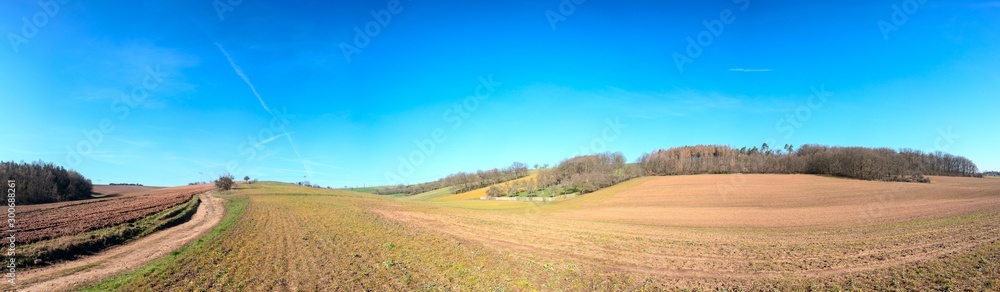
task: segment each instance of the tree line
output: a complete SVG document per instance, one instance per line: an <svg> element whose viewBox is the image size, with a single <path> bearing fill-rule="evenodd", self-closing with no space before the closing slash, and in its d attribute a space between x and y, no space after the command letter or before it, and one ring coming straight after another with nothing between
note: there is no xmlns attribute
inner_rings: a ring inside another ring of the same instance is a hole
<svg viewBox="0 0 1000 292"><path fill-rule="evenodd" d="M641 155L634 164L626 164L626 158L620 153L607 153L579 156L563 160L556 167L540 169L537 178L517 180L527 175L527 166L522 163L514 163L511 167L471 173L459 172L437 181L413 185L378 188L375 194L404 194L411 195L451 186L455 194L488 186L487 195L496 197L517 195L525 192L530 196L544 190L551 194L588 193L637 177L651 175L656 176L698 174L762 173L792 174L796 173L826 175L866 180L915 182L930 182L926 175L983 177L972 161L964 157L940 152L926 152L907 148L896 150L889 148L844 147L807 144L797 148L787 144L779 148L773 148L765 143L760 146L735 148L723 145L705 145L685 146L659 150Z"/></svg>
<svg viewBox="0 0 1000 292"><path fill-rule="evenodd" d="M687 146L664 149L641 155L635 164L626 164L622 153L608 153L579 156L564 160L554 168L540 170L537 179L515 181L492 186L487 192L488 196L510 196L525 192L530 196L549 187L551 194L586 193L595 191L635 177L650 175L720 174L737 173L770 173L789 174L796 173L826 175L866 180L917 182L931 182L924 175L959 176L984 176L972 161L964 157L940 152L926 153L919 150L857 147L835 147L811 144L804 145L797 149L787 144L780 148L771 148L766 143L758 147L743 147L739 149L722 145L705 145Z"/></svg>
<svg viewBox="0 0 1000 292"><path fill-rule="evenodd" d="M40 161L30 163L0 162L0 178L5 184L9 180L16 180L16 203L22 205L49 203L91 198L93 190L93 183L74 170L68 170L62 167Z"/></svg>
<svg viewBox="0 0 1000 292"><path fill-rule="evenodd" d="M622 152L576 156L562 161L556 167L539 170L537 179L533 178L528 180L512 181L505 184L491 186L487 191L487 195L492 197L511 196L525 191L531 196L544 189L549 189L551 194L588 193L616 184L623 181L643 175L642 169L635 165L628 165Z"/></svg>
<svg viewBox="0 0 1000 292"><path fill-rule="evenodd" d="M720 173L799 173L827 175L867 180L930 182L923 175L964 176L979 176L977 166L970 159L941 152L926 153L918 150L908 149L895 150L887 148L847 147L835 147L810 144L804 145L797 150L786 144L783 148L777 149L770 148L766 143L759 147L737 149L722 145L704 145L677 147L648 153L641 156L638 161L646 175L666 175Z"/></svg>
<svg viewBox="0 0 1000 292"><path fill-rule="evenodd" d="M448 187L452 187L451 192L457 194L524 177L528 175L529 168L526 164L519 162L514 162L511 166L504 168L497 168L486 170L479 170L473 173L467 172L458 172L436 181L410 185L402 185L377 188L373 193L382 195L395 194L400 194L413 195L437 189Z"/></svg>
<svg viewBox="0 0 1000 292"><path fill-rule="evenodd" d="M110 186L144 186L143 184L135 183L109 183Z"/></svg>

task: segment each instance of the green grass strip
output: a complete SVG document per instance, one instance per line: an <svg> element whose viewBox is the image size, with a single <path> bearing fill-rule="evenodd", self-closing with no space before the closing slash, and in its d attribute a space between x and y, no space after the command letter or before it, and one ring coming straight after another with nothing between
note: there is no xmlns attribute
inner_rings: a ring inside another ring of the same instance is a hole
<svg viewBox="0 0 1000 292"><path fill-rule="evenodd" d="M227 211L223 219L218 226L197 240L188 244L166 256L151 263L137 269L103 281L82 289L80 291L117 291L123 286L130 282L146 278L166 270L170 264L176 261L178 257L187 251L200 249L204 244L217 238L227 232L236 218L242 215L249 201L248 197L238 197L227 200L225 203Z"/></svg>

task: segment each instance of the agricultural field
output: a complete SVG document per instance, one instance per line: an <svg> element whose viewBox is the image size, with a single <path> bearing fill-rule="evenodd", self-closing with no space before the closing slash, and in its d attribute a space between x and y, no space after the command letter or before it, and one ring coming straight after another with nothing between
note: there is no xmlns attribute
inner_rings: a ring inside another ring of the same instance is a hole
<svg viewBox="0 0 1000 292"><path fill-rule="evenodd" d="M477 200L481 197L487 196L487 190L490 188L488 187L481 188L462 193L451 195L432 198L431 201L442 202L450 201L469 200ZM520 178L510 181L511 182L519 182L537 179L537 172L524 177Z"/></svg>
<svg viewBox="0 0 1000 292"><path fill-rule="evenodd" d="M44 240L127 223L181 204L188 201L196 194L210 191L213 187L209 185L197 185L171 188L145 189L141 191L106 197L84 200L24 206L18 207L17 212L19 228L18 233L18 240L23 244Z"/></svg>
<svg viewBox="0 0 1000 292"><path fill-rule="evenodd" d="M8 291L68 291L81 289L87 283L137 268L168 255L185 245L197 239L216 226L225 213L222 199L208 193L202 193L188 202L130 223L50 240L30 245L20 251L27 256L34 251L44 253L45 248L49 250L48 254L76 251L102 245L108 248L94 252L86 252L84 257L68 261L60 262L18 272L17 286L12 286L6 283L3 288ZM119 245L106 246L110 243Z"/></svg>
<svg viewBox="0 0 1000 292"><path fill-rule="evenodd" d="M1000 290L1000 180L933 176L930 184L863 181L808 175L761 175L703 175L636 178L571 200L548 203L503 202L502 207L486 208L479 199L445 196L446 192L423 195L426 200L408 200L340 190L322 190L275 183L253 184L225 195L230 211L217 229L201 240L144 268L93 285L94 290L508 290L619 290L730 289L833 290L848 289L903 290Z"/></svg>
<svg viewBox="0 0 1000 292"><path fill-rule="evenodd" d="M157 189L161 189L162 187L143 186L129 185L94 185L93 192L102 196L110 196L148 191L156 190Z"/></svg>

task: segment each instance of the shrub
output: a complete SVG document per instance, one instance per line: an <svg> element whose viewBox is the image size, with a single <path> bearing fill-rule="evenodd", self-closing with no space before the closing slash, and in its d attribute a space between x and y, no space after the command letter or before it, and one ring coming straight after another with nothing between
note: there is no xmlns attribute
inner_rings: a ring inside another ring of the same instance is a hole
<svg viewBox="0 0 1000 292"><path fill-rule="evenodd" d="M232 188L235 184L233 176L229 174L221 175L219 179L215 181L215 185L218 190L222 190L224 191L232 189Z"/></svg>

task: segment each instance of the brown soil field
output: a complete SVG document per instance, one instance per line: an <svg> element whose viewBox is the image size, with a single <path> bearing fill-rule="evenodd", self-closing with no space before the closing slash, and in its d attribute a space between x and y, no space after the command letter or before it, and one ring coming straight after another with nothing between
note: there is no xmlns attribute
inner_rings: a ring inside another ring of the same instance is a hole
<svg viewBox="0 0 1000 292"><path fill-rule="evenodd" d="M430 232L447 234L461 241L470 241L494 248L505 254L523 254L530 258L575 263L605 271L616 271L631 275L651 275L665 283L690 287L716 287L721 283L751 283L805 279L810 283L829 281L840 283L846 279L877 279L896 270L913 271L942 260L964 256L975 250L1000 243L1000 181L974 178L932 177L931 184L874 182L806 175L701 175L638 178L573 200L552 204L532 203L525 209L485 211L408 204L390 207L372 207L367 210L387 220ZM996 278L997 271L984 275Z"/></svg>
<svg viewBox="0 0 1000 292"><path fill-rule="evenodd" d="M93 185L93 192L101 194L105 196L112 196L130 193L134 193L141 192L150 191L163 188L161 187L140 186L118 185Z"/></svg>
<svg viewBox="0 0 1000 292"><path fill-rule="evenodd" d="M213 185L197 185L168 188L162 188L134 193L84 200L24 206L17 208L18 241L25 244L47 239L113 226L133 221L183 203L189 200L196 194L213 190Z"/></svg>
<svg viewBox="0 0 1000 292"><path fill-rule="evenodd" d="M225 212L222 199L210 194L200 194L202 203L191 220L180 225L151 235L130 243L103 251L99 253L76 260L25 272L19 275L17 291L65 291L78 290L82 284L136 268L160 258L200 237L218 224Z"/></svg>
<svg viewBox="0 0 1000 292"><path fill-rule="evenodd" d="M838 227L894 223L945 217L985 210L1000 210L1000 182L982 179L951 177L931 177L932 184L870 181L806 175L759 174L755 175L701 175L648 178L638 185L605 198L591 197L569 210L555 212L554 217L570 219L622 222L663 226L713 227L728 228Z"/></svg>

